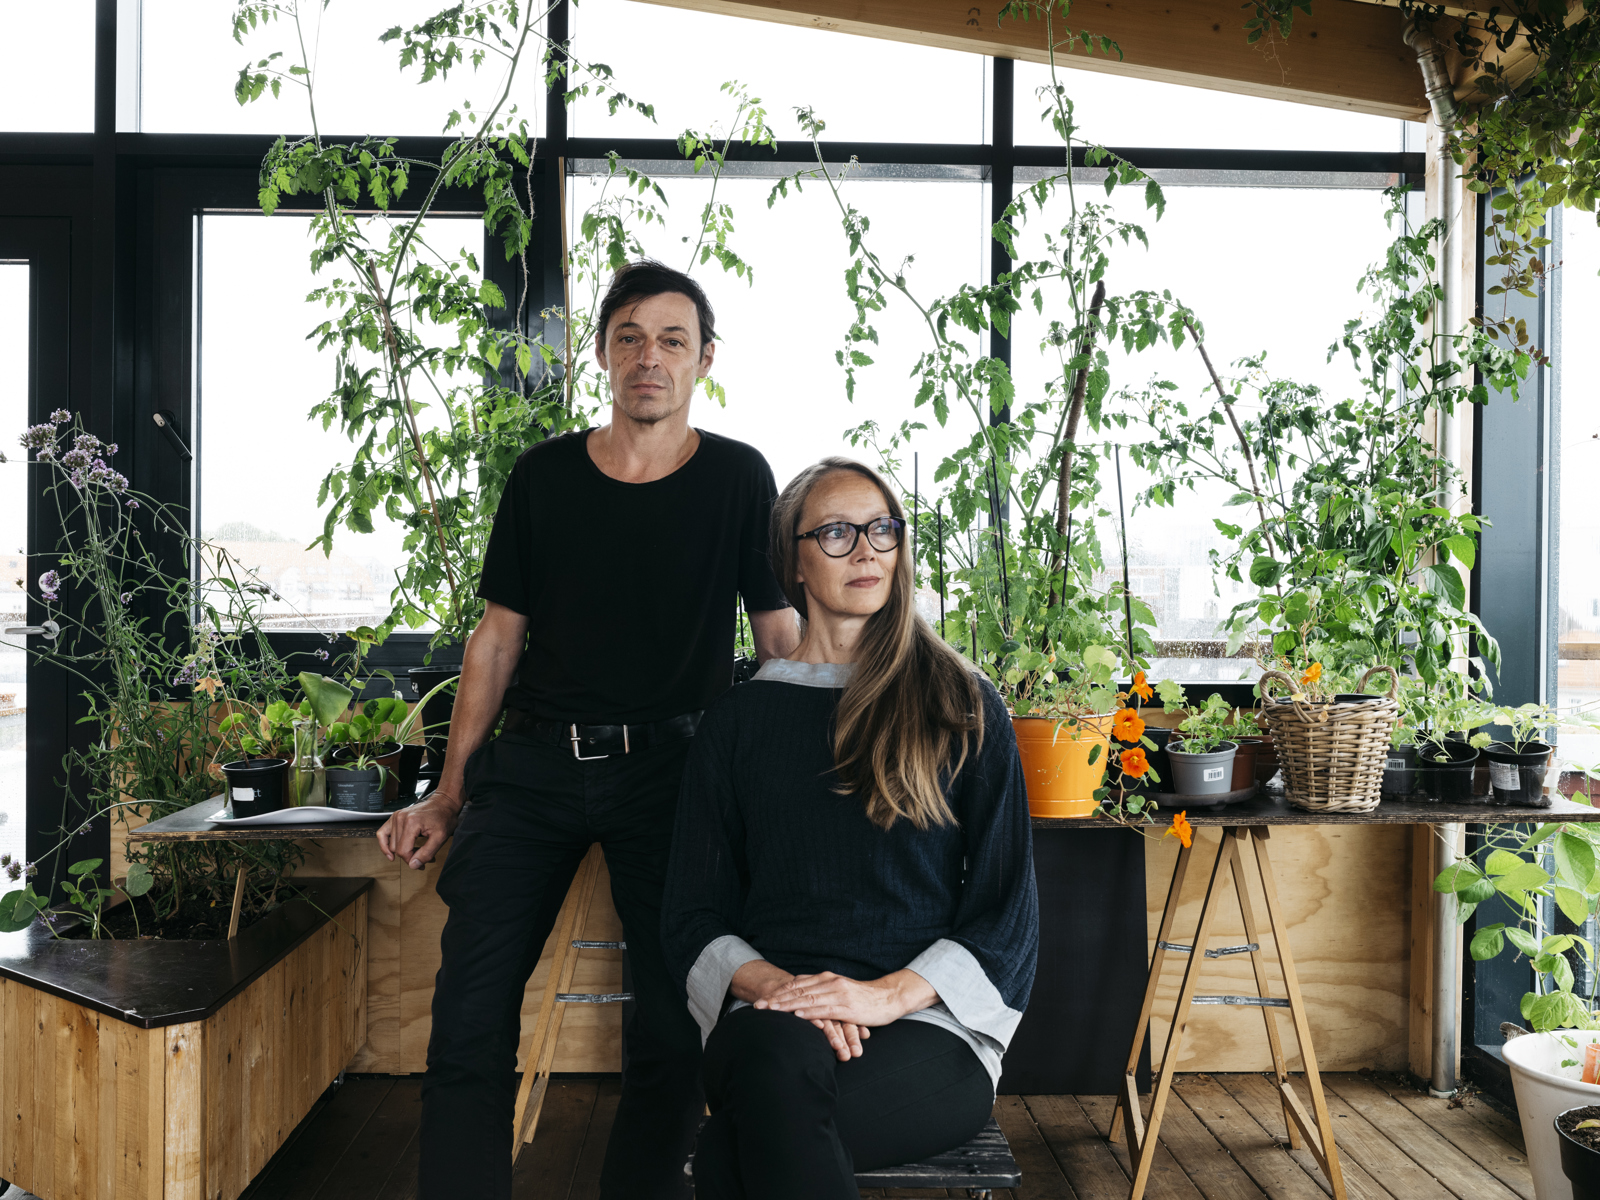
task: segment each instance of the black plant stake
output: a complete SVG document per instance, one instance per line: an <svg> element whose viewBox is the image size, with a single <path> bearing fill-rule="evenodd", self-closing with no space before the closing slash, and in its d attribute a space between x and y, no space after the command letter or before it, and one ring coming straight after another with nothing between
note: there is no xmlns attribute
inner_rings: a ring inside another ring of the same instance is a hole
<svg viewBox="0 0 1600 1200"><path fill-rule="evenodd" d="M936 502L936 535L938 542L938 568L940 611L940 633L941 639L945 637L945 590L943 561L944 557L944 548L942 530L942 523L941 502Z"/></svg>
<svg viewBox="0 0 1600 1200"><path fill-rule="evenodd" d="M999 571L1002 590L1002 632L1009 636L1006 624L1010 617L1008 571L1006 557L1005 534L1000 505L1000 492L997 467L991 459L990 468L990 481L991 511L995 532L994 540L999 560Z"/></svg>
<svg viewBox="0 0 1600 1200"><path fill-rule="evenodd" d="M1125 616L1127 641L1130 657L1130 671L1134 670L1134 645L1132 635L1131 606L1131 586L1129 580L1129 569L1125 514L1120 466L1120 445L1114 446L1119 513L1119 520L1122 548Z"/></svg>

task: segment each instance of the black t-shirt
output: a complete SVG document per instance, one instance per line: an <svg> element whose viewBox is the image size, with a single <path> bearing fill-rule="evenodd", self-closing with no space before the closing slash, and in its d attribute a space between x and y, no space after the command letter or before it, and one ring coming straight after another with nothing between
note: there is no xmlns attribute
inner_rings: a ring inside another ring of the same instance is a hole
<svg viewBox="0 0 1600 1200"><path fill-rule="evenodd" d="M637 485L607 477L589 456L585 430L541 442L521 454L495 514L477 595L529 617L528 642L504 703L542 719L586 723L644 723L705 708L731 685L737 596L751 612L788 607L768 560L768 528L776 487L771 467L753 446L703 431L693 457L668 477Z"/></svg>

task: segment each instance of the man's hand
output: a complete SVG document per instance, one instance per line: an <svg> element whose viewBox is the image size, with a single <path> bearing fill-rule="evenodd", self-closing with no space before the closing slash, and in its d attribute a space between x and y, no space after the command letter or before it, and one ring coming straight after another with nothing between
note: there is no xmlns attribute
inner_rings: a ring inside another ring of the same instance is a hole
<svg viewBox="0 0 1600 1200"><path fill-rule="evenodd" d="M408 866L419 870L432 860L456 827L462 803L453 796L437 791L422 801L397 811L379 828L377 835L378 847L391 862L397 854L408 858ZM419 838L424 844L417 845Z"/></svg>
<svg viewBox="0 0 1600 1200"><path fill-rule="evenodd" d="M730 981L730 990L736 999L744 1000L759 1008L771 1007L766 1000L786 989L795 977L766 960L753 960L740 967ZM846 1061L863 1053L862 1040L870 1037L870 1031L854 1023L818 1018L810 1022L823 1031L839 1060Z"/></svg>
<svg viewBox="0 0 1600 1200"><path fill-rule="evenodd" d="M780 987L772 988L752 1002L755 1007L790 1012L804 1019L834 1021L862 1026L884 1026L908 1014L928 1007L938 1000L937 991L915 971L904 969L873 981L857 981L831 972L793 977Z"/></svg>

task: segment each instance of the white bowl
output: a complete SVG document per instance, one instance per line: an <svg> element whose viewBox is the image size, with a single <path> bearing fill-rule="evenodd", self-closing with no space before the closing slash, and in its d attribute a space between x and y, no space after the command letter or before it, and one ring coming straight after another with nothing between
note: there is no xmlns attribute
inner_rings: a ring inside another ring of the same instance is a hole
<svg viewBox="0 0 1600 1200"><path fill-rule="evenodd" d="M1538 1200L1572 1200L1572 1188L1561 1167L1559 1137L1553 1124L1558 1113L1574 1107L1600 1104L1600 1085L1581 1083L1582 1046L1600 1039L1600 1031L1563 1030L1558 1033L1529 1034L1511 1039L1502 1047L1502 1054L1511 1071L1520 1120ZM1560 1065L1574 1059L1574 1066Z"/></svg>

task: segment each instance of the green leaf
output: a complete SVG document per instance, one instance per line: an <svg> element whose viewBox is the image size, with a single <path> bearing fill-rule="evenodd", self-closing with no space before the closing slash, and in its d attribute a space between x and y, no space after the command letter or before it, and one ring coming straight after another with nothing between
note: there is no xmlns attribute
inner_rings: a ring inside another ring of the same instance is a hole
<svg viewBox="0 0 1600 1200"><path fill-rule="evenodd" d="M1495 887L1503 893L1511 891L1535 891L1547 885L1551 878L1544 870L1530 863L1526 863L1495 881Z"/></svg>
<svg viewBox="0 0 1600 1200"><path fill-rule="evenodd" d="M142 863L134 863L129 865L127 875L124 881L122 889L129 897L138 897L146 894L154 887L155 879L149 867Z"/></svg>
<svg viewBox="0 0 1600 1200"><path fill-rule="evenodd" d="M1505 936L1518 951L1531 959L1537 957L1540 952L1540 947L1534 936L1523 929L1514 926L1505 929Z"/></svg>
<svg viewBox="0 0 1600 1200"><path fill-rule="evenodd" d="M1473 569L1475 562L1475 541L1472 537L1464 535L1458 535L1444 539L1444 544L1448 549L1453 557L1459 560L1469 570Z"/></svg>
<svg viewBox="0 0 1600 1200"><path fill-rule="evenodd" d="M24 888L7 893L0 897L0 932L19 932L29 927L43 907L43 901L34 891L31 884Z"/></svg>
<svg viewBox="0 0 1600 1200"><path fill-rule="evenodd" d="M1581 893L1569 888L1557 886L1554 890L1554 898L1562 913L1574 924L1581 925L1589 918L1587 898Z"/></svg>
<svg viewBox="0 0 1600 1200"><path fill-rule="evenodd" d="M1421 574L1431 591L1446 598L1455 609L1464 609L1466 601L1466 589L1459 573L1454 566L1446 564L1435 564L1422 568Z"/></svg>
<svg viewBox="0 0 1600 1200"><path fill-rule="evenodd" d="M1258 555L1253 559L1249 571L1250 581L1258 586L1271 587L1277 583L1283 572L1283 565L1266 555Z"/></svg>
<svg viewBox="0 0 1600 1200"><path fill-rule="evenodd" d="M67 873L72 876L81 876L91 873L100 867L104 860L96 858L83 860L73 864L67 868Z"/></svg>
<svg viewBox="0 0 1600 1200"><path fill-rule="evenodd" d="M1488 878L1479 878L1463 889L1458 894L1461 901L1474 904L1485 903L1496 895L1496 883Z"/></svg>
<svg viewBox="0 0 1600 1200"><path fill-rule="evenodd" d="M1489 875L1505 875L1529 863L1524 859L1517 854L1505 849L1496 849L1490 854L1485 862L1484 869Z"/></svg>
<svg viewBox="0 0 1600 1200"><path fill-rule="evenodd" d="M311 672L300 672L298 680L312 709L313 716L320 727L326 728L332 725L349 704L354 694L349 688L330 678Z"/></svg>
<svg viewBox="0 0 1600 1200"><path fill-rule="evenodd" d="M1470 942L1470 955L1476 961L1485 961L1496 957L1503 949L1505 940L1503 933L1505 927L1503 922L1478 929Z"/></svg>
<svg viewBox="0 0 1600 1200"><path fill-rule="evenodd" d="M1583 891L1587 890L1594 875L1596 867L1594 848L1587 838L1569 831L1563 831L1554 839L1554 853L1558 876L1576 889Z"/></svg>
<svg viewBox="0 0 1600 1200"><path fill-rule="evenodd" d="M1443 893L1461 892L1484 878L1483 872L1472 861L1463 859L1449 865L1440 872L1433 883L1433 890Z"/></svg>

